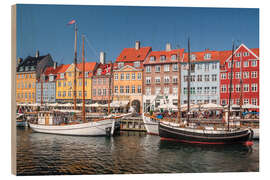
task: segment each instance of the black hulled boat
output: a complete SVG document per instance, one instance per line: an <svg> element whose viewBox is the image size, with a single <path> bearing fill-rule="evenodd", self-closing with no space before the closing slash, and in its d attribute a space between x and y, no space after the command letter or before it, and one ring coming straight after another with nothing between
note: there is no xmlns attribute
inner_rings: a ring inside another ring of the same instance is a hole
<svg viewBox="0 0 270 180"><path fill-rule="evenodd" d="M191 69L190 62L190 43L188 38L188 82L187 87L188 93L188 101L187 118L186 123L181 123L180 114L181 110L179 107L178 111L179 123L175 123L167 122L161 120L158 127L159 131L159 135L161 138L161 140L170 140L187 143L210 144L225 144L244 143L247 145L252 145L253 133L252 129L230 128L229 124L230 110L230 101L229 99L228 114L227 118L228 126L226 127L215 128L213 127L204 127L193 125L189 125L190 105L190 67ZM231 74L233 70L234 43L233 45L232 52L232 63ZM232 86L232 78L229 86ZM181 82L179 82L179 90L180 88ZM230 92L230 100L231 98L231 90ZM178 103L180 103L180 99L178 99ZM179 74L181 69L179 68ZM180 90L179 94L182 92ZM180 98L180 96L177 97ZM180 61L179 64L180 66Z"/></svg>

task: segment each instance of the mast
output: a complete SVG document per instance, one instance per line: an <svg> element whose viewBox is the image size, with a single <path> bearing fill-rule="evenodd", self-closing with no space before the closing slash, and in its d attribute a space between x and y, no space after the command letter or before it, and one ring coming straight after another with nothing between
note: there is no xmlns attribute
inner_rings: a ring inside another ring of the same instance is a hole
<svg viewBox="0 0 270 180"><path fill-rule="evenodd" d="M178 84L179 82L178 89L178 123L182 122L181 121L181 70L180 57L180 53L179 51L178 58L178 71L179 79Z"/></svg>
<svg viewBox="0 0 270 180"><path fill-rule="evenodd" d="M40 106L44 105L43 104L43 71L41 74L40 80L41 78L40 84L41 82L41 97Z"/></svg>
<svg viewBox="0 0 270 180"><path fill-rule="evenodd" d="M82 118L84 123L86 123L85 112L85 58L84 43L84 36L82 36L82 44L83 42L82 47L82 63L83 67L82 74L82 79L83 83L82 92L83 93L82 96L83 97L82 102Z"/></svg>
<svg viewBox="0 0 270 180"><path fill-rule="evenodd" d="M240 105L240 119L242 119L242 112L243 98L243 89L242 84L243 86L242 73L242 53L240 50L240 99L239 97Z"/></svg>
<svg viewBox="0 0 270 180"><path fill-rule="evenodd" d="M190 71L191 67L190 58L190 40L188 37L188 75L187 90L188 95L187 100L188 104L187 111L187 123L189 123L189 119L190 105Z"/></svg>
<svg viewBox="0 0 270 180"><path fill-rule="evenodd" d="M77 96L76 87L77 89L76 85L77 87L76 78L77 70L76 72L77 64L77 25L75 22L75 39L74 54L75 54L74 59L74 87L73 85L74 90L73 94L74 102L74 110L76 110L76 102L77 98L76 98Z"/></svg>
<svg viewBox="0 0 270 180"><path fill-rule="evenodd" d="M112 61L110 64L111 68L110 66L111 70L110 71L109 81L109 85L108 100L108 115L110 112L110 104L111 92L111 88L112 78L113 70Z"/></svg>
<svg viewBox="0 0 270 180"><path fill-rule="evenodd" d="M234 54L234 43L233 41L232 50L232 58L231 65L230 80L229 93L229 97L228 112L228 129L229 131L229 126L230 114L231 100L232 83L233 69L234 64L233 60Z"/></svg>

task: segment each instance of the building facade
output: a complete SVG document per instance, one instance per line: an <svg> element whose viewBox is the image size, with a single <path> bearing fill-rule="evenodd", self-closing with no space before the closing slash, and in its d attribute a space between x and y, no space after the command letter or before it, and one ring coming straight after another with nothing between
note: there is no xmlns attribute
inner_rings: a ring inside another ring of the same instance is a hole
<svg viewBox="0 0 270 180"><path fill-rule="evenodd" d="M143 84L144 88L143 99L144 108L146 111L146 107L149 110L150 105L154 105L154 107L158 107L162 102L157 96L161 95L165 96L168 102L166 103L177 105L178 101L178 95L179 73L178 69L179 65L179 62L182 61L184 49L177 49L171 50L170 44L166 44L166 51L152 51L149 55L144 63L144 77Z"/></svg>
<svg viewBox="0 0 270 180"><path fill-rule="evenodd" d="M20 58L18 59L16 73L16 102L21 103L35 103L36 101L36 81L40 79L40 74L48 67L53 66L53 62L52 58L50 54L43 56L39 56L39 52L37 50L36 56L34 57L29 56L23 60Z"/></svg>
<svg viewBox="0 0 270 180"><path fill-rule="evenodd" d="M192 52L190 56L191 61L190 80L190 103L197 104L210 103L219 104L220 99L219 94L220 81L219 77L220 71L219 51L211 51L207 49L202 52ZM185 53L183 61L181 64L181 104L187 104L187 97L188 91L187 93L188 67L188 53Z"/></svg>
<svg viewBox="0 0 270 180"><path fill-rule="evenodd" d="M221 61L220 84L220 103L223 105L227 105L229 102L229 93L231 72L231 68L233 67L232 82L231 101L231 105L234 104L240 105L240 104L248 104L259 105L259 48L250 49L243 44L241 44L235 51L233 58L234 62L232 66L232 51L220 51L221 57ZM241 100L241 88L242 88L242 103ZM240 79L242 79L242 87L240 83Z"/></svg>
<svg viewBox="0 0 270 180"><path fill-rule="evenodd" d="M151 47L140 47L140 42L136 41L134 48L124 48L116 60L114 67L113 73L114 77L113 82L113 100L118 101L129 102L129 106L135 107L136 111L140 113L142 112L142 102L143 80L143 63L151 51Z"/></svg>

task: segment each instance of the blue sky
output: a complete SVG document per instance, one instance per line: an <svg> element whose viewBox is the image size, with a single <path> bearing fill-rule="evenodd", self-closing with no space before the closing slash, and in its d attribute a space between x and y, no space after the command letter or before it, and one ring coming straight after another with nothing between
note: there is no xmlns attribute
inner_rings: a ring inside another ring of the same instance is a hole
<svg viewBox="0 0 270 180"><path fill-rule="evenodd" d="M111 6L78 6L46 5L17 5L17 56L24 58L29 55L34 57L36 50L39 50L41 55L50 53L55 61L59 63L72 63L74 58L74 28L72 25L68 26L67 23L74 18L77 22L79 31L79 39L78 43L79 49L79 59L81 56L81 48L82 44L81 37L83 33L86 37L85 48L86 46L86 61L99 61L99 51L104 51L106 54L106 59L114 61L123 49L129 47L134 47L136 39L140 41L142 46L151 46L154 51L160 50L164 50L167 42L171 43L172 48L187 48L187 37L189 36L191 40L191 51L202 51L206 48L214 50L230 50L232 46L232 39L246 44L250 48L259 48L259 9L219 8L198 8L164 7L143 7Z"/></svg>

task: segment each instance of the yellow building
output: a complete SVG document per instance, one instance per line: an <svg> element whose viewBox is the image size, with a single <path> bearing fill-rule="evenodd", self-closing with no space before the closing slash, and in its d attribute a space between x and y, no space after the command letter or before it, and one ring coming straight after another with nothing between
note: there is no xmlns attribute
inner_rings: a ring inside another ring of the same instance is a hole
<svg viewBox="0 0 270 180"><path fill-rule="evenodd" d="M59 102L68 102L73 103L74 79L74 68L75 68L74 64L69 64L71 65L65 65L66 67L61 70L57 73L56 84L56 101ZM94 70L96 66L96 62L89 62L85 63L85 97L87 103L91 100L91 78ZM76 68L77 74L76 88L77 96L77 102L81 102L82 98L82 91L83 87L82 78L82 63L81 63L77 65L77 70Z"/></svg>
<svg viewBox="0 0 270 180"><path fill-rule="evenodd" d="M36 101L35 95L36 93L36 72L34 71L30 72L17 72L16 77L16 98L16 102L19 103L35 103Z"/></svg>
<svg viewBox="0 0 270 180"><path fill-rule="evenodd" d="M143 70L140 68L136 68L132 66L128 65L113 71L113 75L114 73L113 88L113 100L116 101L129 101L129 105L131 105L135 107L137 112L142 112L142 78L143 80L142 75Z"/></svg>

